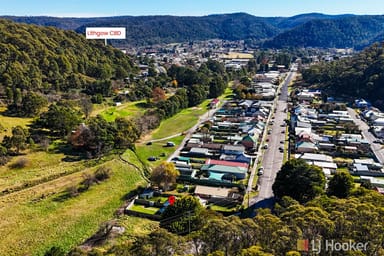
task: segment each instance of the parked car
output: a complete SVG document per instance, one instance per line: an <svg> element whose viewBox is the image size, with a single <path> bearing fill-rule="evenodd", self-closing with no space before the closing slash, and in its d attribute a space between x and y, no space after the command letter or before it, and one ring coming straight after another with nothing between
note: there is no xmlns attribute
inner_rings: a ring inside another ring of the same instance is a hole
<svg viewBox="0 0 384 256"><path fill-rule="evenodd" d="M268 149L268 144L265 144L263 147L264 149Z"/></svg>
<svg viewBox="0 0 384 256"><path fill-rule="evenodd" d="M259 176L263 175L264 171L264 167L261 166L258 170L257 176L258 175Z"/></svg>
<svg viewBox="0 0 384 256"><path fill-rule="evenodd" d="M175 143L173 142L167 142L166 145L168 147L174 147L175 145Z"/></svg>
<svg viewBox="0 0 384 256"><path fill-rule="evenodd" d="M156 161L158 158L154 156L151 156L146 159L149 161Z"/></svg>

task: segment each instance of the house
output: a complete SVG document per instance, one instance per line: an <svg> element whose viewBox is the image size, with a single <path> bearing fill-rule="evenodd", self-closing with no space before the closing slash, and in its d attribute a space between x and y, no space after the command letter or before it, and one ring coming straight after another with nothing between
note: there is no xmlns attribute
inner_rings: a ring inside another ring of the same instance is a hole
<svg viewBox="0 0 384 256"><path fill-rule="evenodd" d="M245 179L248 170L247 169L247 168L235 166L229 166L210 164L204 164L201 168L202 171L205 171L209 173L213 172L216 173L233 175L238 180Z"/></svg>
<svg viewBox="0 0 384 256"><path fill-rule="evenodd" d="M373 126L373 133L374 133L376 137L380 138L384 138L384 127L382 126Z"/></svg>
<svg viewBox="0 0 384 256"><path fill-rule="evenodd" d="M371 106L371 104L365 100L363 99L357 99L356 101L355 99L355 104L357 107L358 108L366 108Z"/></svg>
<svg viewBox="0 0 384 256"><path fill-rule="evenodd" d="M209 164L222 165L227 166L240 167L248 169L249 168L249 164L247 163L237 162L221 160L207 159L206 158L205 164Z"/></svg>
<svg viewBox="0 0 384 256"><path fill-rule="evenodd" d="M335 174L337 169L337 164L332 162L331 162L314 161L310 162L307 162L308 164L320 167L326 176L329 177L333 174Z"/></svg>
<svg viewBox="0 0 384 256"><path fill-rule="evenodd" d="M360 163L356 163L354 164L353 165L353 171L356 172L369 172L369 169L367 165L359 164Z"/></svg>
<svg viewBox="0 0 384 256"><path fill-rule="evenodd" d="M239 155L231 155L221 154L220 156L220 160L230 161L244 163L250 164L251 160L252 159L248 157L243 154Z"/></svg>
<svg viewBox="0 0 384 256"><path fill-rule="evenodd" d="M242 145L224 145L223 148L222 152L225 154L230 155L239 155L244 153L245 149L246 148Z"/></svg>
<svg viewBox="0 0 384 256"><path fill-rule="evenodd" d="M318 148L314 143L310 142L302 141L298 143L296 143L296 152L301 153L313 153L319 150L318 149Z"/></svg>
<svg viewBox="0 0 384 256"><path fill-rule="evenodd" d="M309 101L311 102L314 98L315 97L314 94L306 91L301 91L297 96L298 100L301 101Z"/></svg>
<svg viewBox="0 0 384 256"><path fill-rule="evenodd" d="M180 156L176 157L173 159L171 160L177 161L184 162L188 164L189 166L190 162L190 158L189 157L185 157Z"/></svg>
<svg viewBox="0 0 384 256"><path fill-rule="evenodd" d="M330 175L335 173L337 169L337 164L333 162L333 158L330 156L323 154L303 153L305 154L295 154L295 158L297 159L301 159L305 160L308 164L317 166L321 168L326 176L329 177Z"/></svg>
<svg viewBox="0 0 384 256"><path fill-rule="evenodd" d="M148 199L153 197L154 195L154 190L151 188L146 188L139 196L139 198L144 199Z"/></svg>
<svg viewBox="0 0 384 256"><path fill-rule="evenodd" d="M305 154L295 154L295 158L298 159L302 159L306 161L314 161L329 162L333 162L333 158L330 156L323 154L303 153Z"/></svg>
<svg viewBox="0 0 384 256"><path fill-rule="evenodd" d="M332 151L334 151L336 149L336 145L332 143L327 143L322 142L318 143L318 146L319 150Z"/></svg>
<svg viewBox="0 0 384 256"><path fill-rule="evenodd" d="M370 181L371 184L375 187L377 187L384 188L384 180L382 179L375 178L370 176L360 176L360 178L363 182L365 180Z"/></svg>
<svg viewBox="0 0 384 256"><path fill-rule="evenodd" d="M373 121L373 125L376 126L384 126L384 118L377 118L377 119Z"/></svg>
<svg viewBox="0 0 384 256"><path fill-rule="evenodd" d="M230 190L229 188L225 188L213 187L207 186L197 185L194 193L195 195L200 196L204 198L215 197L224 198L228 196Z"/></svg>
<svg viewBox="0 0 384 256"><path fill-rule="evenodd" d="M257 144L257 139L255 137L248 134L244 137L243 138L241 142L242 145L247 149L249 149L256 148Z"/></svg>
<svg viewBox="0 0 384 256"><path fill-rule="evenodd" d="M188 153L188 156L195 157L206 157L211 155L211 153L209 153L209 150L205 148L199 148L193 147L193 149L192 147Z"/></svg>
<svg viewBox="0 0 384 256"><path fill-rule="evenodd" d="M211 109L214 109L218 107L220 102L220 100L216 98L214 99L212 99L209 104Z"/></svg>
<svg viewBox="0 0 384 256"><path fill-rule="evenodd" d="M228 188L214 187L199 185L197 185L195 189L194 195L200 198L202 198L208 200L208 202L212 203L219 202L226 204L228 203L229 204L235 201L234 198L235 198L234 194L236 194L232 189Z"/></svg>

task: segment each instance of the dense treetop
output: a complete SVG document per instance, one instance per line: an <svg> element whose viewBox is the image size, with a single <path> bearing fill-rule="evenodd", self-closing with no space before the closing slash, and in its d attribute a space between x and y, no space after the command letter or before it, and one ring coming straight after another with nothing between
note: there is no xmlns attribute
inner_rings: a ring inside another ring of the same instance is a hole
<svg viewBox="0 0 384 256"><path fill-rule="evenodd" d="M351 47L360 49L376 41L383 40L384 16L348 16L338 19L317 19L311 20L292 29L284 32L278 35L268 42L263 45L266 47L274 47L278 48L291 47L299 47L346 48Z"/></svg>
<svg viewBox="0 0 384 256"><path fill-rule="evenodd" d="M326 15L317 13L303 14L291 17L258 17L243 13L212 15L198 17L158 16L129 16L86 18L26 17L14 17L10 16L4 17L15 21L74 30L80 33L84 33L85 27L94 26L121 26L127 28L127 40L114 40L113 44L122 46L127 44L136 45L182 42L197 40L217 39L232 40L248 40L254 43L259 43L267 39L271 39L265 43L265 47L301 47L305 46L314 47L350 47L361 48L384 38L382 31L384 24L384 17L376 15L365 16L351 15Z"/></svg>
<svg viewBox="0 0 384 256"><path fill-rule="evenodd" d="M375 44L361 52L354 57L337 61L311 66L311 68L303 71L303 77L308 83L317 85L328 90L335 95L344 96L349 96L368 99L378 107L383 108L384 104L383 100L384 96L384 89L383 85L384 81L384 52L383 45Z"/></svg>
<svg viewBox="0 0 384 256"><path fill-rule="evenodd" d="M58 91L66 91L70 89L81 89L94 80L126 77L133 67L131 60L120 51L108 46L106 48L101 41L93 40L88 40L72 31L61 30L51 27L41 27L33 25L20 24L6 20L0 20L0 88L4 90L6 88L12 88L14 93L17 87L22 90L29 90L45 92L53 90Z"/></svg>

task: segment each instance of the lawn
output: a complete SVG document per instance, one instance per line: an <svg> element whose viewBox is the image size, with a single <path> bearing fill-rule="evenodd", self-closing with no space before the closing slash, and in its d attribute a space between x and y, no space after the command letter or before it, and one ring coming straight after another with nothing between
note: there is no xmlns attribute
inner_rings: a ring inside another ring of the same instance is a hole
<svg viewBox="0 0 384 256"><path fill-rule="evenodd" d="M231 208L216 205L212 204L214 205L210 205L210 209L214 211L225 212L233 212L238 210L238 207L229 207Z"/></svg>
<svg viewBox="0 0 384 256"><path fill-rule="evenodd" d="M16 117L4 116L2 113L7 109L3 107L0 107L0 128L3 130L0 130L0 141L2 140L5 135L11 135L12 129L14 127L19 125L23 127L25 127L32 122L33 119L31 118L26 118Z"/></svg>
<svg viewBox="0 0 384 256"><path fill-rule="evenodd" d="M152 167L158 166L161 162L167 160L167 159L171 153L172 154L182 141L184 137L185 136L180 136L173 138L166 141L153 142L152 145L141 144L137 144L136 147L136 151L140 159L149 166ZM167 141L171 141L175 143L175 147L164 147L164 146ZM159 159L155 161L148 161L148 158L152 156L156 157Z"/></svg>
<svg viewBox="0 0 384 256"><path fill-rule="evenodd" d="M163 121L157 129L153 131L151 139L159 139L167 137L172 135L181 133L186 131L195 125L198 121L200 116L207 112L207 106L210 100L206 100L201 104L199 106L186 109L183 110L174 116Z"/></svg>
<svg viewBox="0 0 384 256"><path fill-rule="evenodd" d="M54 179L64 175L68 175L72 173L79 172L86 168L84 167L92 162L85 163L84 161L73 162L69 161L62 161L66 156L62 153L49 153L42 151L37 152L32 152L28 154L15 157L5 166L0 166L0 191L7 189L11 189L19 187L23 187L28 186L25 184L31 184L36 183L39 181L46 181ZM20 161L25 161L25 167L21 168L14 168L13 165Z"/></svg>
<svg viewBox="0 0 384 256"><path fill-rule="evenodd" d="M134 205L129 209L132 211L134 211L147 214L155 215L159 210L159 208L155 207L146 207L142 205Z"/></svg>
<svg viewBox="0 0 384 256"><path fill-rule="evenodd" d="M210 100L206 100L197 106L185 109L180 112L172 117L163 121L159 127L151 133L151 137L149 140L165 138L166 137L184 132L188 130L195 125L198 121L200 116L208 111L207 105L208 107ZM218 97L221 101L228 98L232 95L232 90L228 87L222 96Z"/></svg>
<svg viewBox="0 0 384 256"><path fill-rule="evenodd" d="M98 107L91 115L95 115L99 114L104 117L107 121L114 121L116 118L121 117L128 117L133 118L141 115L148 109L144 107L145 103L147 103L143 99L142 101L128 102L121 104L123 105L117 106L112 106Z"/></svg>
<svg viewBox="0 0 384 256"><path fill-rule="evenodd" d="M123 202L125 195L139 185L143 184L143 180L137 172L122 162L114 159L104 164L112 169L112 174L109 179L97 185L92 186L89 190L76 197L60 201L56 200L65 188L71 185L77 185L82 178L80 172L70 175L27 189L1 197L0 206L0 221L1 233L0 250L3 255L41 255L49 248L55 245L67 250L74 246L80 244L97 231L100 224L112 218L115 211ZM92 168L83 170L89 172L96 170Z"/></svg>

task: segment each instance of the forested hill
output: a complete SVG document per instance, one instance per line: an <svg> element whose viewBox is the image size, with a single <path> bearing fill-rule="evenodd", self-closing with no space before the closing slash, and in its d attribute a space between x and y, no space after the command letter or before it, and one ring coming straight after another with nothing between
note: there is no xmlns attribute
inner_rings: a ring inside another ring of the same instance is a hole
<svg viewBox="0 0 384 256"><path fill-rule="evenodd" d="M4 17L19 22L47 26L52 26L84 33L86 26L96 26L101 27L108 26L127 27L127 39L123 41L114 40L112 43L116 45L146 45L162 43L184 42L194 40L221 39L232 40L248 40L258 44L267 40L264 47L300 47L304 46L321 47L359 47L368 45L382 38L382 32L384 21L383 16L332 15L328 15L317 13L302 14L291 17L258 17L244 13L235 13L231 14L222 14L197 17L175 16L119 16L113 17L79 18L33 17L20 17L10 16Z"/></svg>
<svg viewBox="0 0 384 256"><path fill-rule="evenodd" d="M361 49L377 41L384 39L383 35L384 23L384 16L347 16L337 19L317 19L311 20L292 29L286 31L278 35L264 44L265 47L275 47L279 48L290 47L301 47L346 48L351 47Z"/></svg>
<svg viewBox="0 0 384 256"><path fill-rule="evenodd" d="M136 45L165 43L182 42L194 40L222 39L226 40L261 39L271 38L279 33L280 29L270 23L267 19L258 17L243 13L212 15L200 17L157 16L121 17L114 18L108 21L98 20L93 23L89 23L78 28L76 32L84 33L86 26L125 26L127 29L127 43Z"/></svg>
<svg viewBox="0 0 384 256"><path fill-rule="evenodd" d="M0 93L7 90L36 91L47 92L52 90L57 91L67 91L71 89L80 89L96 80L115 78L124 78L133 70L133 64L128 57L120 51L108 46L104 46L100 40L86 40L84 36L78 34L73 31L66 30L62 30L52 27L44 27L17 23L4 19L0 19Z"/></svg>
<svg viewBox="0 0 384 256"><path fill-rule="evenodd" d="M376 106L384 110L384 45L377 43L365 49L357 55L352 58L333 62L325 64L311 66L311 68L303 71L303 77L305 81L311 84L318 84L320 87L325 88L334 95L351 96L357 98L364 98L369 100Z"/></svg>

